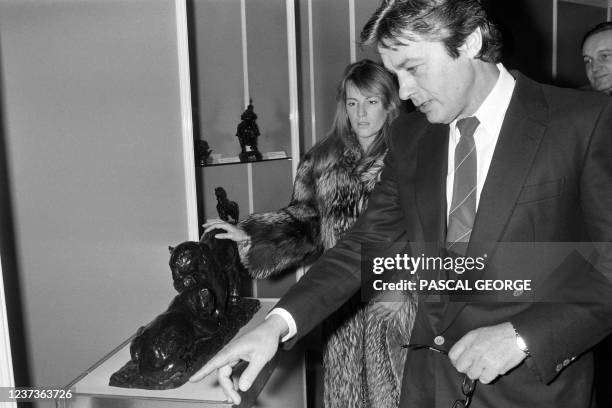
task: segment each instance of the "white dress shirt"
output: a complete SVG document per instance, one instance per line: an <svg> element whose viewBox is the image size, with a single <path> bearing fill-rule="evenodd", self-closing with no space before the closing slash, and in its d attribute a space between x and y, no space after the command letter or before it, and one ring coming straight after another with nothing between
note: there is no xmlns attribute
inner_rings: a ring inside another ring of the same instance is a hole
<svg viewBox="0 0 612 408"><path fill-rule="evenodd" d="M515 85L515 80L502 64L497 64L499 75L494 87L474 114L480 123L475 132L474 136L477 158L477 177L476 208L478 208L480 195L485 182L502 125ZM449 137L448 160L446 188L447 212L447 219L451 207L454 179L454 159L455 149L460 139L460 135L456 125L457 119L449 124Z"/></svg>
<svg viewBox="0 0 612 408"><path fill-rule="evenodd" d="M479 200L488 172L506 112L509 105L516 81L501 63L498 63L499 76L493 88L477 110L474 115L480 122L474 134L474 138L477 155L477 185L476 208L478 208ZM449 209L451 208L454 177L454 157L455 149L459 141L460 135L456 125L457 119L449 123L449 140L446 188L447 212L447 223ZM297 327L295 321L289 312L281 308L273 308L265 318L276 315L282 318L288 325L290 331L281 339L282 343L297 335Z"/></svg>

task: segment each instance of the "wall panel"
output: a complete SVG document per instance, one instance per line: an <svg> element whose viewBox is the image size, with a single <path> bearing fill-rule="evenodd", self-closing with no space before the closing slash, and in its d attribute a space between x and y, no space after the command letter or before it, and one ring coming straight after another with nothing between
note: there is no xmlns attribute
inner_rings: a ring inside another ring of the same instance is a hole
<svg viewBox="0 0 612 408"><path fill-rule="evenodd" d="M258 124L261 134L258 140L259 150L263 152L283 150L290 156L291 152L291 138L289 118L289 89L286 10L285 0L246 0L246 16L248 55L249 95L253 100Z"/></svg>
<svg viewBox="0 0 612 408"><path fill-rule="evenodd" d="M173 294L168 266L168 245L185 240L188 235L181 130L177 41L174 2L169 0L126 1L112 0L55 0L1 0L0 5L0 39L6 144L18 270L22 285L28 351L35 385L64 385L165 308Z"/></svg>
<svg viewBox="0 0 612 408"><path fill-rule="evenodd" d="M379 2L367 0L355 0L355 24L356 40L359 41L361 31L366 23L377 8ZM380 62L381 61L375 45L370 45L372 46L357 47L357 60L368 58L374 61Z"/></svg>
<svg viewBox="0 0 612 408"><path fill-rule="evenodd" d="M194 117L194 128L199 139L207 140L214 154L222 154L226 156L237 156L240 151L239 141L236 135L236 128L240 121L240 116L244 109L244 92L241 24L241 0L190 0L192 5L190 46L192 50L192 80L196 83L193 97ZM260 110L256 100L256 109Z"/></svg>
<svg viewBox="0 0 612 408"><path fill-rule="evenodd" d="M314 71L313 79L315 91L314 95L316 106L316 137L317 141L323 138L331 126L335 110L335 102L336 86L342 75L344 68L350 61L349 30L349 6L348 1L313 0L313 35Z"/></svg>

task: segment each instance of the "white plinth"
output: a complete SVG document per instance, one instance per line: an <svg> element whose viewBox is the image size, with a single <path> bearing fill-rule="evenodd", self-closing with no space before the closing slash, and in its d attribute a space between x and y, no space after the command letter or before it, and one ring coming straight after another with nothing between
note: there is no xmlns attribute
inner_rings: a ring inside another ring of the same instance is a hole
<svg viewBox="0 0 612 408"><path fill-rule="evenodd" d="M103 408L107 407L120 408L160 407L167 408L177 407L220 408L229 408L233 405L228 403L214 375L209 376L198 383L187 383L178 388L166 390L148 390L116 387L108 386L110 376L130 360L130 338L123 343L66 387L73 389L73 399L57 402L57 407L78 408ZM302 356L295 356L291 359L290 367L282 367L279 374L286 382L288 371L299 381L281 392L277 389L272 398L263 396L267 406L292 407L303 407L304 394L300 397L295 394L296 389L303 391L303 379L304 369ZM243 394L243 401L239 407L250 407L256 402L263 387L268 381L278 362L276 357L265 368L249 391ZM276 299L260 299L261 307L248 324L239 331L238 336L262 321L272 306L276 303ZM297 399L293 401L286 401L282 394L288 394ZM288 360L284 355L280 360Z"/></svg>

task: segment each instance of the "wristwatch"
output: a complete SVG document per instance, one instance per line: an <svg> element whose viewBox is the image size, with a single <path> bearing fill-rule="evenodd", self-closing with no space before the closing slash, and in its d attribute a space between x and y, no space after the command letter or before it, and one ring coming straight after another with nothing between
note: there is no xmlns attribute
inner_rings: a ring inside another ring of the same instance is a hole
<svg viewBox="0 0 612 408"><path fill-rule="evenodd" d="M521 335L514 329L516 337L516 343L519 349L524 352L527 356L530 356L530 352L525 341Z"/></svg>

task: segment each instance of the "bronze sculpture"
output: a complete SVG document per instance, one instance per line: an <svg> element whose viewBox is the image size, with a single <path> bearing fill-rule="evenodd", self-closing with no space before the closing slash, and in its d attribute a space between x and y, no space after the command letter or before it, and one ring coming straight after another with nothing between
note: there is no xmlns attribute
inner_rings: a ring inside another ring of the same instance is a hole
<svg viewBox="0 0 612 408"><path fill-rule="evenodd" d="M165 311L147 325L139 328L130 345L130 360L110 378L109 385L126 388L161 389L175 388L183 384L235 335L251 318L259 308L259 300L239 297L240 277L245 274L240 262L236 244L229 240L218 240L213 237L222 230L213 230L203 236L199 242L186 241L169 250L171 254L169 263L172 273L173 285L178 293Z"/></svg>
<svg viewBox="0 0 612 408"><path fill-rule="evenodd" d="M195 153L195 157L196 161L199 166L205 166L206 164L210 164L211 160L211 154L213 150L210 148L208 142L205 140L196 140L194 144Z"/></svg>
<svg viewBox="0 0 612 408"><path fill-rule="evenodd" d="M226 191L221 187L215 187L215 194L217 201L216 209L220 218L221 219L232 224L237 224L239 217L239 208L237 203L228 199Z"/></svg>
<svg viewBox="0 0 612 408"><path fill-rule="evenodd" d="M262 156L257 147L257 139L260 135L259 129L256 122L257 116L254 111L253 103L251 98L248 106L241 116L241 121L238 126L236 135L239 139L241 150L239 157L241 162L249 162L262 160Z"/></svg>

